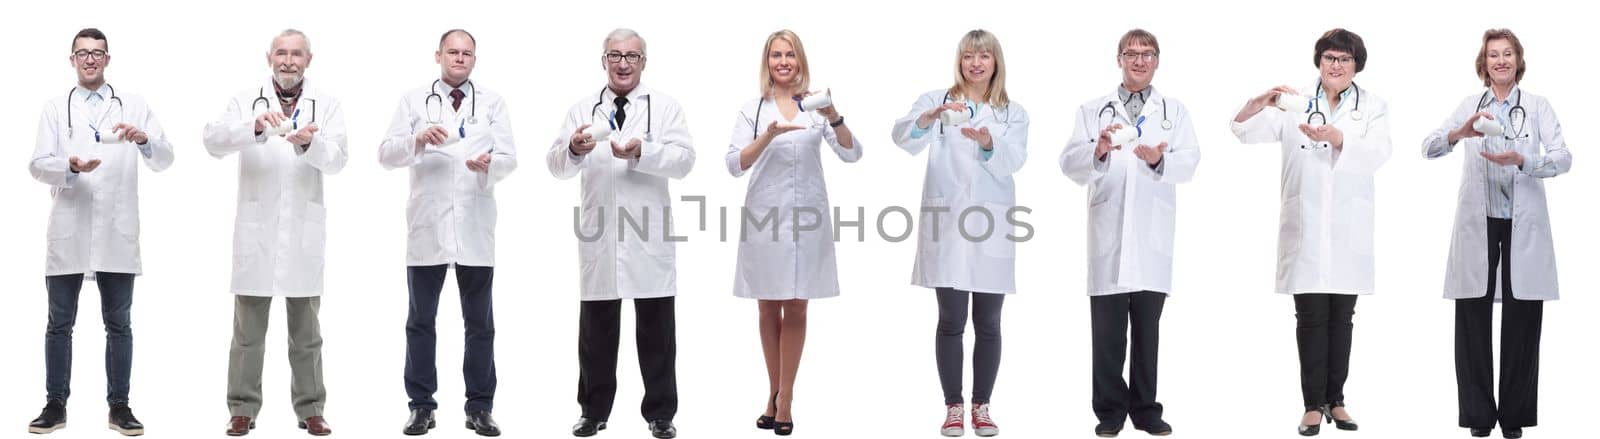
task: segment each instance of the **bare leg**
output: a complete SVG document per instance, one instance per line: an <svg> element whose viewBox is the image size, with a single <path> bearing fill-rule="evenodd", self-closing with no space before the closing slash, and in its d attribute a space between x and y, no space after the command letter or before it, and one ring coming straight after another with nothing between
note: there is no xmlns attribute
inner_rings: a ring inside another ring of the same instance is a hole
<svg viewBox="0 0 1600 439"><path fill-rule="evenodd" d="M782 318L782 302L778 301L760 300L758 304L759 314L759 330L765 363L769 380L769 390L768 397L764 399L764 416L775 416L776 410L773 396L779 392L780 363L780 337Z"/></svg>
<svg viewBox="0 0 1600 439"><path fill-rule="evenodd" d="M794 397L794 387L803 349L806 332L808 300L796 299L782 302L783 316L780 338L781 368L776 419L780 422L792 422L792 404Z"/></svg>

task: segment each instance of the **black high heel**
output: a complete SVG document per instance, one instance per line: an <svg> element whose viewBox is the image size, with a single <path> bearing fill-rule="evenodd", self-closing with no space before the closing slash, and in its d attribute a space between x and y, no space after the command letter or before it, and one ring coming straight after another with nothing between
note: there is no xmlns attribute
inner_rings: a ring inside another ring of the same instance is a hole
<svg viewBox="0 0 1600 439"><path fill-rule="evenodd" d="M769 416L762 414L756 421L756 428L764 430L773 430L776 426L776 421L774 416ZM769 404L773 408L773 412L776 413L776 403L777 393L773 393Z"/></svg>
<svg viewBox="0 0 1600 439"><path fill-rule="evenodd" d="M1297 429L1298 435L1307 437L1316 436L1320 434L1320 430L1321 422L1315 422L1317 423L1306 425L1307 424L1298 425ZM1326 413L1322 408L1311 410L1307 410L1306 413Z"/></svg>
<svg viewBox="0 0 1600 439"><path fill-rule="evenodd" d="M781 436L787 436L793 433L794 427L794 422L782 422L774 421L774 434Z"/></svg>
<svg viewBox="0 0 1600 439"><path fill-rule="evenodd" d="M1339 407L1344 407L1344 403L1340 401L1323 406L1322 411L1327 422L1335 424L1336 428L1340 430L1351 431L1358 431L1358 426L1353 420L1340 420L1335 418L1332 414L1332 408Z"/></svg>

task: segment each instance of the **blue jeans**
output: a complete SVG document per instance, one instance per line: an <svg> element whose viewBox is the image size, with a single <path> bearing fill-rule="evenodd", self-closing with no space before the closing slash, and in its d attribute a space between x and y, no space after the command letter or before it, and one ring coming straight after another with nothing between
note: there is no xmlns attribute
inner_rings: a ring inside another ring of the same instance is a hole
<svg viewBox="0 0 1600 439"><path fill-rule="evenodd" d="M107 402L112 405L128 403L132 356L131 308L134 280L134 274L97 272L96 277L101 296L101 313L106 331L105 364L107 379ZM46 276L46 285L49 298L49 319L45 338L47 399L66 401L70 393L70 382L72 366L72 335L78 309L79 295L84 278L83 274Z"/></svg>

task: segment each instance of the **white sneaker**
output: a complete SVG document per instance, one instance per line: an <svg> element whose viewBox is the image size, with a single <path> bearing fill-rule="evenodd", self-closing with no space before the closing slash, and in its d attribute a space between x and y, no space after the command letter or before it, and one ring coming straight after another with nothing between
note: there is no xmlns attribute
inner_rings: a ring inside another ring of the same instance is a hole
<svg viewBox="0 0 1600 439"><path fill-rule="evenodd" d="M964 435L964 410L961 404L949 404L947 407L947 415L941 430L941 435L947 437L960 437Z"/></svg>
<svg viewBox="0 0 1600 439"><path fill-rule="evenodd" d="M974 403L972 411L972 425L976 435L983 437L990 437L998 435L999 431L998 427L989 416L989 404L978 404Z"/></svg>

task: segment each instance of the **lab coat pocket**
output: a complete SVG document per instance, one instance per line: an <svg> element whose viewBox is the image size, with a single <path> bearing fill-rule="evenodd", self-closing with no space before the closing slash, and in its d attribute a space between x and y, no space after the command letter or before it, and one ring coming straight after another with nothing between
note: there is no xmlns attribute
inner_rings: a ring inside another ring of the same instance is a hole
<svg viewBox="0 0 1600 439"><path fill-rule="evenodd" d="M988 223L993 230L986 239L979 243L980 252L987 257L1005 259L1013 259L1015 255L1015 243L1007 237L1012 233L1013 226L1006 219L1007 211L1010 207L1006 205L985 202L980 205L981 209L988 211L993 220ZM966 226L966 233L975 237L983 235L985 218L981 211L976 210L967 216ZM957 236L956 239L966 239L966 236Z"/></svg>
<svg viewBox="0 0 1600 439"><path fill-rule="evenodd" d="M1347 235L1340 240L1346 248L1358 255L1372 255L1374 251L1374 207L1372 201L1367 199L1355 199L1348 205L1353 206L1344 217L1346 224Z"/></svg>
<svg viewBox="0 0 1600 439"><path fill-rule="evenodd" d="M117 207L114 213L114 225L119 234L127 240L136 242L140 233L140 226L136 200L128 197L119 197L117 203Z"/></svg>
<svg viewBox="0 0 1600 439"><path fill-rule="evenodd" d="M307 269L314 269L319 271L323 264L326 234L326 211L323 205L313 202L306 202L305 207L301 244L299 253L303 260Z"/></svg>
<svg viewBox="0 0 1600 439"><path fill-rule="evenodd" d="M245 202L240 204L236 214L236 221L233 239L233 261L235 277L246 276L253 276L254 262L265 252L270 251L262 245L262 227L258 217L260 208L258 202Z"/></svg>
<svg viewBox="0 0 1600 439"><path fill-rule="evenodd" d="M47 241L53 241L64 240L72 238L76 228L77 218L74 212L64 208L58 207L52 210L47 227Z"/></svg>
<svg viewBox="0 0 1600 439"><path fill-rule="evenodd" d="M1174 232L1173 227L1147 227L1144 239L1148 239L1152 247L1157 253L1170 259L1174 254ZM1175 206L1172 202L1165 200L1156 200L1154 204L1154 215L1150 217L1139 219L1153 226L1164 220L1169 220L1175 217Z"/></svg>
<svg viewBox="0 0 1600 439"><path fill-rule="evenodd" d="M477 225L480 229L488 238L489 242L493 242L497 221L497 205L496 200L491 193L487 194L481 194L476 197L477 207L473 213L475 214Z"/></svg>

